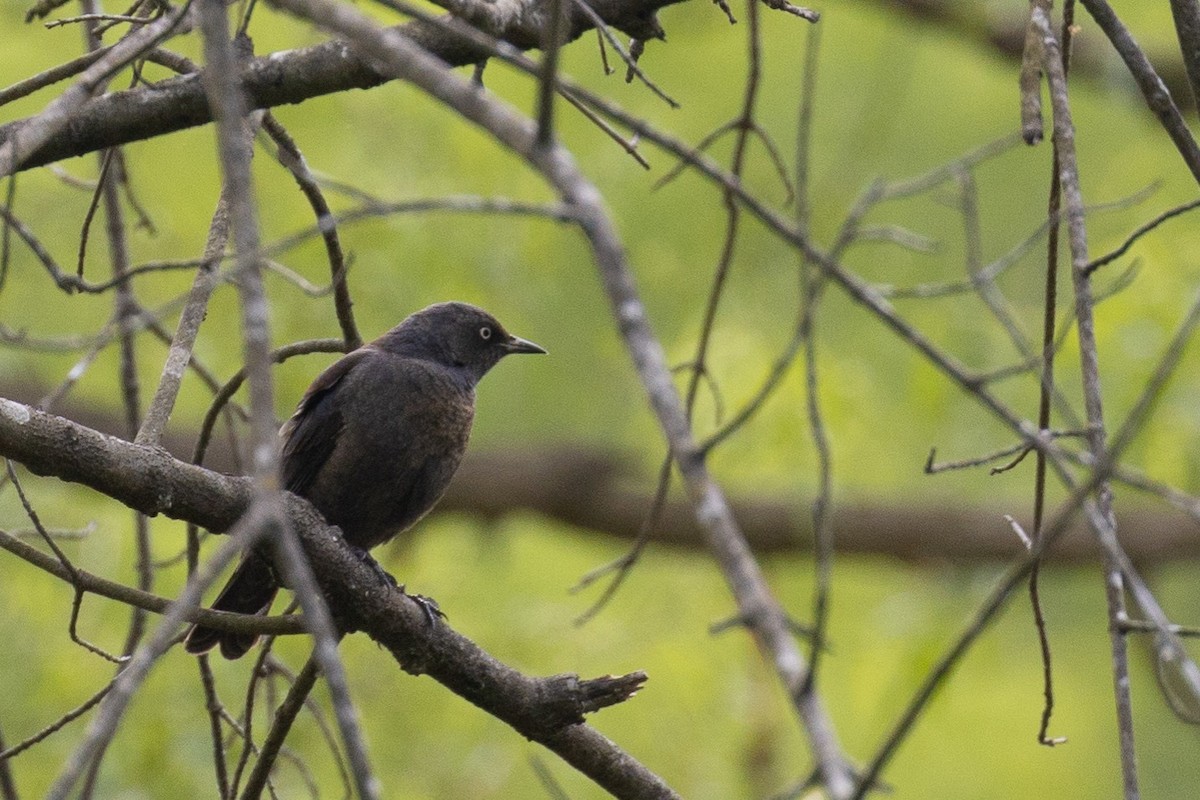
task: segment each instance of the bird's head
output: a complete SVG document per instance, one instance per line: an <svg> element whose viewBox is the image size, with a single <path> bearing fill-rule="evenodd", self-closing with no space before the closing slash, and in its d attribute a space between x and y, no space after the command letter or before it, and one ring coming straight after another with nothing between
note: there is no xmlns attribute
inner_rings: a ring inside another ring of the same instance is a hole
<svg viewBox="0 0 1200 800"><path fill-rule="evenodd" d="M544 349L534 343L508 333L492 315L475 306L460 302L444 302L432 305L410 316L380 339L376 344L389 351L435 361L446 366L464 369L477 381L507 354L546 353Z"/></svg>

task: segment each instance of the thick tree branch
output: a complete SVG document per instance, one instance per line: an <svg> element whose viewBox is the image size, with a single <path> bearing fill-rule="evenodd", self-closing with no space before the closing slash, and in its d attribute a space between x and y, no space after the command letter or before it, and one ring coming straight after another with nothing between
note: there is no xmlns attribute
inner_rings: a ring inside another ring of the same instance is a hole
<svg viewBox="0 0 1200 800"><path fill-rule="evenodd" d="M151 86L109 93L82 104L70 117L69 124L61 127L18 164L19 171L126 143L150 138L212 122L213 118L201 81L203 72L169 79ZM373 87L390 80L341 41L331 41L310 47L274 53L251 60L243 67L241 85L250 109L260 109L296 103L335 92ZM395 29L449 66L472 65L489 55L443 24L416 21ZM590 6L607 25L637 38L655 38L654 31L662 31L654 16L659 9L683 0L591 0ZM534 12L543 0L529 0L529 13L513 15L493 32L497 38L523 50L541 46L540 14ZM0 148L15 137L21 138L37 116L0 125ZM568 42L594 27L590 18L577 11L571 14Z"/></svg>
<svg viewBox="0 0 1200 800"><path fill-rule="evenodd" d="M644 673L587 680L570 675L540 679L528 677L499 662L443 623L429 624L425 611L403 593L379 581L374 571L346 546L336 528L329 527L306 501L286 493L283 498L289 522L300 538L314 572L343 631L363 631L392 652L403 669L414 674L426 674L559 755L615 795L630 798L668 798L677 796L656 776L582 721L583 715L631 697L645 681ZM144 513L186 520L218 532L230 529L248 507L253 494L251 479L225 476L174 459L162 450L138 446L6 399L0 399L0 454L18 461L35 473L81 483Z"/></svg>
<svg viewBox="0 0 1200 800"><path fill-rule="evenodd" d="M29 155L37 151L65 129L70 129L70 124L92 93L99 90L124 65L152 49L178 27L187 9L179 6L121 40L85 69L74 84L48 104L38 116L15 128L4 127L4 133L0 133L0 175L8 175L25 168Z"/></svg>

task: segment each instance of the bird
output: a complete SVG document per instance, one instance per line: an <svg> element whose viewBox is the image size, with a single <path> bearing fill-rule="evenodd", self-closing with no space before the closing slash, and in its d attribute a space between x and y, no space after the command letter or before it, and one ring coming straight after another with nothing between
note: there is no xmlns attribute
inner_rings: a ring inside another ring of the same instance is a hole
<svg viewBox="0 0 1200 800"><path fill-rule="evenodd" d="M308 500L360 555L386 576L366 552L412 527L437 503L455 472L466 449L474 417L475 385L506 355L546 353L539 345L508 333L490 313L464 302L442 302L412 314L386 333L340 358L316 377L281 430L281 487ZM258 549L248 550L212 605L212 609L248 614L266 614L281 584L267 555ZM226 659L238 659L256 645L257 634L226 632L197 623L183 640L186 652L202 654L217 646Z"/></svg>

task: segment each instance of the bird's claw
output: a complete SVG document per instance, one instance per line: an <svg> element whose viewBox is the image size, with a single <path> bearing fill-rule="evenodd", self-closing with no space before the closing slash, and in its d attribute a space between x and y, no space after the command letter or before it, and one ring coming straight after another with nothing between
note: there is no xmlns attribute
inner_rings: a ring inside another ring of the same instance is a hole
<svg viewBox="0 0 1200 800"><path fill-rule="evenodd" d="M355 553L362 563L371 568L380 582L393 588L398 588L403 592L403 587L398 584L397 580L380 565L378 561L371 556L367 550L352 546Z"/></svg>
<svg viewBox="0 0 1200 800"><path fill-rule="evenodd" d="M367 550L352 546L357 557L374 572L381 584L387 585L403 594L418 605L424 614L430 627L440 618L447 618L445 614L434 599L418 594L411 594L406 591L405 585L401 584L372 557Z"/></svg>
<svg viewBox="0 0 1200 800"><path fill-rule="evenodd" d="M430 626L434 625L438 618L446 619L447 615L441 610L437 602L432 598L418 594L410 594L404 591L404 587L401 585L400 589L407 597L418 605L424 613L427 621Z"/></svg>

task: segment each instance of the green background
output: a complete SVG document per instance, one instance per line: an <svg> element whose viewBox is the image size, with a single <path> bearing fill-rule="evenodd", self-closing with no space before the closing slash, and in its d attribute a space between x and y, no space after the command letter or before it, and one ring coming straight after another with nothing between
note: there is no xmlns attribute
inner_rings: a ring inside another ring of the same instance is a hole
<svg viewBox="0 0 1200 800"><path fill-rule="evenodd" d="M527 674L649 672L649 684L634 700L596 715L591 722L689 798L765 797L784 790L809 772L805 740L772 673L743 633L707 634L734 607L716 568L703 553L652 549L610 608L583 628L572 623L595 596L567 592L582 574L623 552L619 543L523 513L495 522L438 514L378 556L409 588L436 597L456 629ZM648 492L664 446L609 316L587 248L577 231L539 219L435 214L381 218L343 228L359 322L368 339L429 302L453 298L479 303L552 355L502 364L481 386L473 449L538 443L581 442L625 454L642 468L637 486ZM1027 603L1019 597L958 667L884 774L895 798L1116 797L1120 784L1102 580L1097 566L1046 572L1043 593L1054 648L1057 703L1051 734L1070 738L1062 748L1038 746L1042 672ZM878 3L825 3L812 172L813 237L826 243L869 182L920 174L1017 128L1016 64L952 29L923 25ZM1028 514L1031 465L991 479L983 471L924 477L928 449L962 458L1010 445L1011 437L896 337L833 289L817 322L821 394L832 441L836 500L970 505L987 498ZM916 566L877 558L841 558L835 566L831 642L820 689L848 755L867 760L934 661L953 642L1004 566L951 563L933 554ZM316 171L392 200L474 193L549 202L550 192L522 163L407 85L389 85L276 110ZM544 797L530 759L540 759L575 799L602 792L547 753L427 679L408 676L362 635L342 645L374 763L389 798ZM655 190L672 159L648 148L649 173L563 104L560 134L612 208L657 331L674 363L690 359L725 222L719 193L691 173ZM692 2L662 12L669 43L650 42L641 66L683 106L672 111L643 88L603 74L592 34L565 50L564 71L690 143L738 113L745 70L745 23L731 27L711 4ZM1075 82L1072 93L1085 200L1110 203L1156 185L1148 201L1089 216L1091 251L1105 253L1153 213L1196 196L1195 182L1117 68ZM0 725L9 744L37 731L107 682L113 667L71 644L65 632L72 592L11 556L0 559ZM110 748L96 796L122 798L212 796L208 727L192 658L176 649L155 669ZM1200 238L1186 216L1136 246L1140 268L1133 286L1100 306L1098 322L1106 407L1114 428L1129 408L1195 290ZM748 218L711 357L726 409L748 399L789 335L796 305L795 256ZM217 191L213 133L205 127L126 148L136 193L159 229L130 237L135 261L198 256ZM806 516L816 483L798 367L752 425L712 454L711 467L735 497L758 491L788 498ZM851 250L846 263L872 282L901 285L963 278L963 231L951 182L926 196L876 209L867 222L901 225L940 243L932 254L867 243ZM1175 720L1160 696L1147 650L1131 648L1137 743L1145 798L1194 798L1200 776L1196 730ZM1030 234L1044 215L1049 146L1013 149L977 168L984 260L994 259ZM96 525L93 534L65 548L77 565L114 579L133 581L130 513L85 490L29 476L25 483L48 525ZM0 302L0 322L41 336L96 330L111 314L111 298L58 294L29 253L18 247ZM1196 353L1190 353L1129 460L1186 491L1197 492ZM807 23L761 9L765 64L758 118L791 163ZM970 367L985 370L1014 363L1016 352L976 299L897 301L898 310ZM20 177L17 212L69 269L89 197L41 169ZM23 5L0 1L0 83L9 84L76 52L78 31L22 26ZM266 242L312 224L290 178L260 150L254 168ZM337 335L328 298L310 298L269 277L275 341ZM236 293L225 285L216 294L197 352L224 377L239 365ZM24 797L38 797L58 773L86 721L79 721L11 763ZM1036 248L1000 281L1027 335L1040 330L1041 259ZM80 355L35 353L0 348L0 382L56 384ZM812 589L812 561L800 556L765 561L776 595L803 621ZM1153 583L1176 621L1200 619L1191 563L1157 570ZM88 597L80 632L111 650L120 647L129 613L114 603ZM106 350L71 393L73 404L116 407L116 349ZM253 32L258 53L320 41L321 35L262 8ZM336 771L313 721L304 718L289 743L335 797ZM278 368L277 408L282 417L331 356L308 356ZM1122 9L1144 44L1173 57L1167 7ZM525 78L492 64L485 85L523 110L533 108L537 89ZM276 258L317 284L328 280L321 245L313 240ZM758 144L745 182L773 204L787 195ZM189 377L171 428L194 430L210 395ZM138 281L138 297L151 307L187 289L186 272ZM223 697L236 711L250 662L215 663ZM963 27L1017 13L1025 3L962 3ZM1026 416L1035 415L1035 382L1005 382L997 392ZM170 557L182 548L182 525L153 521L155 557ZM154 387L164 348L143 338L144 396ZM11 490L0 494L0 525L9 530L27 525ZM1058 372L1066 395L1078 398L1078 369L1070 341ZM35 113L50 97L46 92L3 108L4 121ZM106 275L100 227L90 241L89 278ZM294 768L277 770L281 796L307 796ZM157 573L156 592L170 596L184 577L180 565ZM696 422L703 433L714 425L714 401L702 391ZM95 157L62 164L72 175L95 178ZM308 653L296 638L278 648L297 667ZM1097 29L1085 19L1079 45L1102 46ZM1097 280L1106 286L1131 262L1128 257ZM710 151L727 162L728 137ZM195 38L172 44L195 55Z"/></svg>

